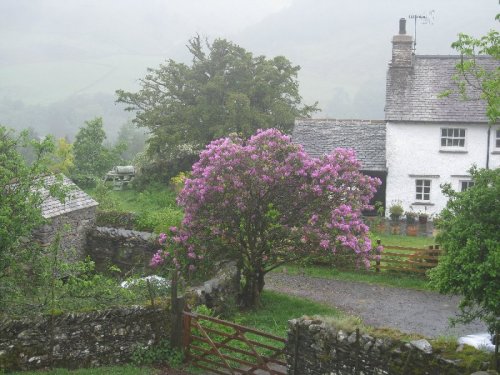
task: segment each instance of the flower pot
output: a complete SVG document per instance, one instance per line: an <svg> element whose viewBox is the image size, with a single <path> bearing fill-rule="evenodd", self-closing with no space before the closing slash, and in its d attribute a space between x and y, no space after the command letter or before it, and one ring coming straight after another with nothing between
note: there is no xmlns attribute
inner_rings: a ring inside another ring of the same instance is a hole
<svg viewBox="0 0 500 375"><path fill-rule="evenodd" d="M391 234L397 235L400 234L400 225L398 224L391 224Z"/></svg>
<svg viewBox="0 0 500 375"><path fill-rule="evenodd" d="M408 236L417 236L418 232L418 228L417 226L412 224L413 225L408 225L406 229L406 232Z"/></svg>

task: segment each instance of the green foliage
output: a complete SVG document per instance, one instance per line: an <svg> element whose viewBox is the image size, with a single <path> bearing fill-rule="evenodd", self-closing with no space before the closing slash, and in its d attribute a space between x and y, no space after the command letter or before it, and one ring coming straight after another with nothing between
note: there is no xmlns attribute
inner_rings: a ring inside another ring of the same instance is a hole
<svg viewBox="0 0 500 375"><path fill-rule="evenodd" d="M117 144L121 147L126 146L120 155L122 159L128 163L130 163L135 159L136 155L144 151L147 138L147 136L144 131L137 129L133 123L129 121L120 127L118 134L117 140Z"/></svg>
<svg viewBox="0 0 500 375"><path fill-rule="evenodd" d="M73 179L79 186L93 186L96 180L100 179L115 165L120 164L120 154L124 151L125 146L120 144L113 148L106 147L104 143L106 136L103 126L102 118L97 118L85 122L85 126L81 127L77 134L73 145L74 155L74 170Z"/></svg>
<svg viewBox="0 0 500 375"><path fill-rule="evenodd" d="M123 224L125 228L146 231L152 231L156 233L168 232L169 227L179 225L183 216L183 211L176 205L176 192L167 187L159 185L152 185L146 190L139 193L134 190L124 191L108 191L109 198L116 204L115 209L98 211L97 218L98 225L109 226L115 227ZM90 189L86 191L93 196L101 204L97 189Z"/></svg>
<svg viewBox="0 0 500 375"><path fill-rule="evenodd" d="M180 171L189 170L199 151L207 144L214 139L234 133L247 137L259 129L274 127L286 132L290 131L296 117L307 117L317 110L316 105L302 105L297 77L300 66L294 66L283 55L270 59L263 56L255 56L241 47L224 39L216 39L213 43L205 42L197 36L190 40L187 46L193 57L191 66L171 60L155 69L149 68L146 77L140 80L141 90L135 93L117 90L117 101L128 105L127 110L137 111L134 123L149 130L151 136L148 140L148 153L152 166L147 173L174 176Z"/></svg>
<svg viewBox="0 0 500 375"><path fill-rule="evenodd" d="M399 201L394 201L389 208L390 217L393 219L399 219L402 214L404 213L404 209L401 202Z"/></svg>
<svg viewBox="0 0 500 375"><path fill-rule="evenodd" d="M439 224L440 233L436 239L445 250L445 255L441 258L437 267L430 271L431 282L441 293L457 294L463 296L460 306L461 313L458 321L469 322L476 318L484 320L492 332L500 332L500 287L500 232L498 228L500 221L500 169L492 170L480 170L473 168L470 172L474 181L474 186L463 192L454 192L448 184L443 187L443 193L450 198L446 207L441 214Z"/></svg>
<svg viewBox="0 0 500 375"><path fill-rule="evenodd" d="M459 93L465 100L469 99L470 93L469 88L477 90L480 94L481 98L486 101L486 114L491 124L498 122L500 111L500 66L497 65L494 69L490 70L483 67L478 57L482 55L489 56L498 62L500 59L500 33L495 30L490 30L487 34L479 38L475 38L466 34L460 33L458 40L452 43L452 47L459 52L462 58L456 67L458 73L453 77L458 86ZM500 21L500 14L496 15L495 20ZM442 95L447 96L451 92L447 92Z"/></svg>
<svg viewBox="0 0 500 375"><path fill-rule="evenodd" d="M102 180L97 180L96 185L94 192L94 197L99 203L99 209L104 210L114 210L118 207L118 203L115 196L111 195L112 187L108 185Z"/></svg>
<svg viewBox="0 0 500 375"><path fill-rule="evenodd" d="M139 347L135 349L132 355L132 362L137 365L167 364L173 368L178 368L182 365L184 358L182 351L171 347L168 340L162 340L161 342L150 347Z"/></svg>
<svg viewBox="0 0 500 375"><path fill-rule="evenodd" d="M136 218L135 227L137 230L154 232L155 233L163 233L168 232L170 226L179 226L182 220L183 216L182 210L174 209L169 209L167 208L160 211L150 211L152 212L145 211L141 212Z"/></svg>
<svg viewBox="0 0 500 375"><path fill-rule="evenodd" d="M96 213L96 225L117 228L121 228L131 230L135 229L136 218L136 214L129 212L125 211L113 210L103 210L99 209Z"/></svg>
<svg viewBox="0 0 500 375"><path fill-rule="evenodd" d="M64 138L61 138L57 140L55 149L51 156L51 160L49 168L52 172L57 173L61 173L65 175L69 175L72 171L74 166L74 162L73 145Z"/></svg>
<svg viewBox="0 0 500 375"><path fill-rule="evenodd" d="M28 140L27 131L16 137L4 127L0 126L0 261L0 307L7 296L16 289L14 279L24 261L30 261L36 253L36 244L27 240L32 231L44 222L39 208L43 199L41 192L44 182L43 176L47 173L48 155L53 151L54 147L51 137L39 142ZM29 145L34 152L32 163L28 166L19 153L18 148Z"/></svg>

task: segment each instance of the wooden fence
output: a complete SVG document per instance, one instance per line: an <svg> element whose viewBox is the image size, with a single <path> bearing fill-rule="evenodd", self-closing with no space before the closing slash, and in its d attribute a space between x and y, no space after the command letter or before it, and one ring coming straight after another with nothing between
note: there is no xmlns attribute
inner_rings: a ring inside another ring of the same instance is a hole
<svg viewBox="0 0 500 375"><path fill-rule="evenodd" d="M382 270L424 274L428 270L436 266L443 251L439 247L439 245L434 245L427 248L418 248L394 246L384 246L382 253L376 253L372 259L371 266L376 272L380 272Z"/></svg>

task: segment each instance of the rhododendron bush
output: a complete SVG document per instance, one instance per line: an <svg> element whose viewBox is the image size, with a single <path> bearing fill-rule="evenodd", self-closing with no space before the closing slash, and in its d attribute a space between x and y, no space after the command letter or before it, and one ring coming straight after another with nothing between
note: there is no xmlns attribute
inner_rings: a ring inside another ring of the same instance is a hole
<svg viewBox="0 0 500 375"><path fill-rule="evenodd" d="M258 304L266 273L286 262L315 254L334 253L343 247L349 249L368 266L372 247L368 235L368 227L362 222L361 211L369 208L369 202L381 181L362 174L354 150L337 149L321 158L310 157L300 146L291 142L290 138L273 129L258 132L247 141L235 137L223 138L212 142L200 155L200 160L193 166L192 177L186 180L184 188L179 195L178 202L186 211L182 226L183 241L192 260L204 255L218 255L237 260L242 276L241 302L248 307Z"/></svg>

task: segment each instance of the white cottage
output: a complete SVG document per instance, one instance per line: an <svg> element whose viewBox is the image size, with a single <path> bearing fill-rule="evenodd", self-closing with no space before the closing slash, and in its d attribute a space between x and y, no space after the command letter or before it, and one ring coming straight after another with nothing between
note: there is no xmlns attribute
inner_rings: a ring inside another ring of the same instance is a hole
<svg viewBox="0 0 500 375"><path fill-rule="evenodd" d="M467 171L474 164L481 168L498 168L500 164L500 124L490 126L485 115L485 102L478 99L478 92L471 91L469 96L477 99L465 101L455 94L443 98L439 95L449 89L456 89L452 76L457 73L455 67L461 56L426 56L413 54L413 38L406 34L405 20L401 19L399 34L393 37L392 61L390 62L387 77L385 114L386 124L386 147L387 173L386 203L388 208L393 202L401 201L405 209L432 214L438 213L446 206L447 198L442 194L440 184L450 183L455 190L463 191L474 183ZM498 68L498 62L490 58L480 58L479 63L490 69Z"/></svg>

